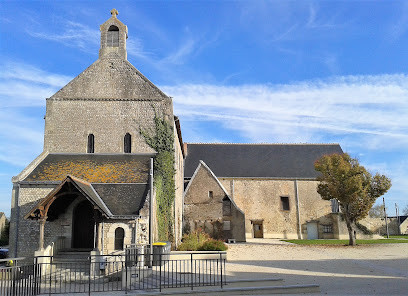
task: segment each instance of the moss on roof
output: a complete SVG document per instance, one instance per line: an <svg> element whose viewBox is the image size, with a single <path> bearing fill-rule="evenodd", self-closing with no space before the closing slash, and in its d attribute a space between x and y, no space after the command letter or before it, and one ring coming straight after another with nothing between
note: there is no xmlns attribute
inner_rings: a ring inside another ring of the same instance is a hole
<svg viewBox="0 0 408 296"><path fill-rule="evenodd" d="M68 175L72 175L91 183L147 183L149 172L149 160L151 156L126 154L110 155L86 154L49 154L23 181L62 181Z"/></svg>

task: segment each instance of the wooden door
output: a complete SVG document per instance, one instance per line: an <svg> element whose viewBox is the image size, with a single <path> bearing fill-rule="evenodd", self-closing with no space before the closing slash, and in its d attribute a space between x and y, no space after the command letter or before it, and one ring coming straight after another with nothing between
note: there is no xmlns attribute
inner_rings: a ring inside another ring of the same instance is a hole
<svg viewBox="0 0 408 296"><path fill-rule="evenodd" d="M263 222L253 222L253 228L254 238L263 238Z"/></svg>

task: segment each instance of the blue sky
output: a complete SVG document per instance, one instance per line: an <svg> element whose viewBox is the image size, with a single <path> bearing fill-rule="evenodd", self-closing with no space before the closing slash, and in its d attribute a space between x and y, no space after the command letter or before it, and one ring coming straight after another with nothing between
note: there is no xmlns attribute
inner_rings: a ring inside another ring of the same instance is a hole
<svg viewBox="0 0 408 296"><path fill-rule="evenodd" d="M344 151L359 159L369 170L387 175L393 180L393 187L385 196L390 215L395 213L395 202L402 210L408 202L408 1L124 1L5 1L0 7L0 210L9 213L11 194L11 177L17 174L42 151L45 107L45 99L53 94L98 58L99 40L99 26L110 17L110 10L115 7L119 12L118 18L128 26L129 36L127 44L129 61L174 100L174 110L181 120L183 138L186 142L293 143L340 143Z"/></svg>

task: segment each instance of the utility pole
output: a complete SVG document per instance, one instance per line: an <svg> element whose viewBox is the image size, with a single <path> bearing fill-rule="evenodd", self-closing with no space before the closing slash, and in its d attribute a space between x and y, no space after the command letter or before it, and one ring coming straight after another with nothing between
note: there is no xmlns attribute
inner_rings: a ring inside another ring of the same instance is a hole
<svg viewBox="0 0 408 296"><path fill-rule="evenodd" d="M398 226L397 233L399 236L400 232L400 222L399 209L397 203L395 203L396 215L398 224L397 224Z"/></svg>
<svg viewBox="0 0 408 296"><path fill-rule="evenodd" d="M385 198L383 196L383 202L384 212L385 222L386 226L387 238L389 238L389 233L388 224L386 210L385 202Z"/></svg>

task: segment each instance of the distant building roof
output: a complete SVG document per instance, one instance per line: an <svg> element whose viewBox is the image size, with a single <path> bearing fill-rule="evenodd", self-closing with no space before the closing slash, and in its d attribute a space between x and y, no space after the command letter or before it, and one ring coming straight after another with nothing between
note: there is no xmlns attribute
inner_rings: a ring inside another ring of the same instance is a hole
<svg viewBox="0 0 408 296"><path fill-rule="evenodd" d="M326 154L343 153L339 144L187 144L187 154L185 162L185 178L191 178L200 161L203 160L211 169L218 178L222 177L273 178L316 178L318 173L314 168L314 162L322 156Z"/></svg>
<svg viewBox="0 0 408 296"><path fill-rule="evenodd" d="M68 175L72 175L91 183L147 183L149 177L150 159L153 155L121 154L49 154L23 181L62 181Z"/></svg>

